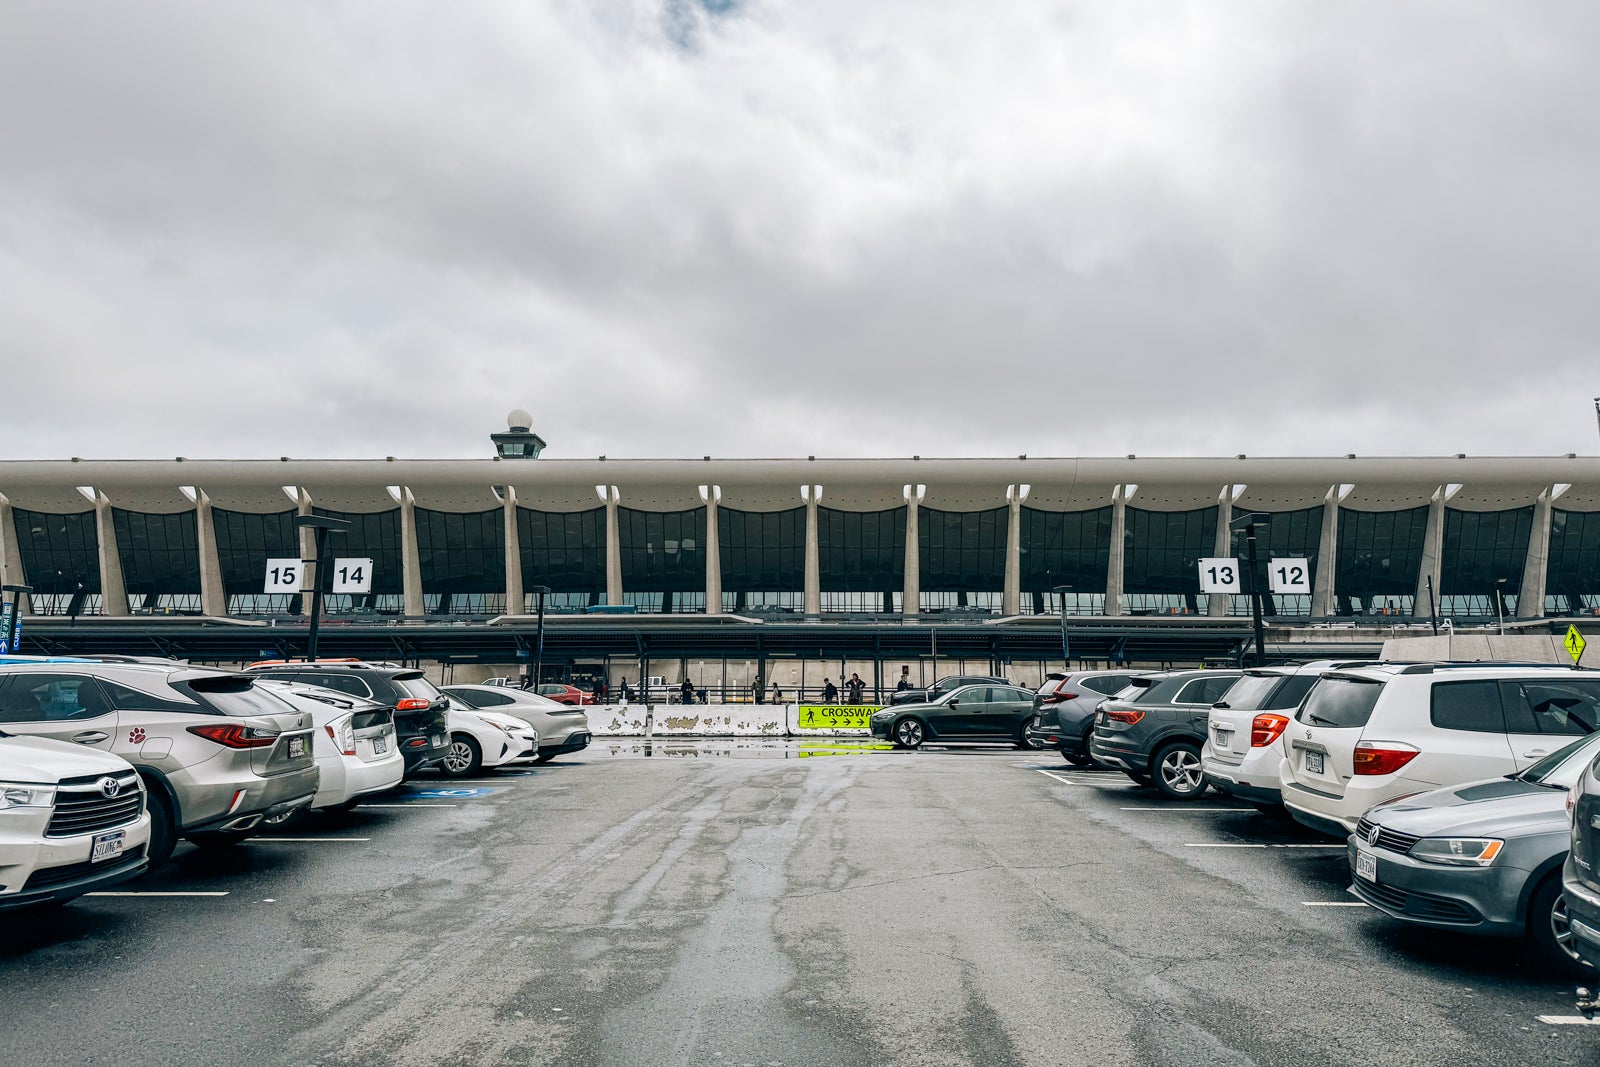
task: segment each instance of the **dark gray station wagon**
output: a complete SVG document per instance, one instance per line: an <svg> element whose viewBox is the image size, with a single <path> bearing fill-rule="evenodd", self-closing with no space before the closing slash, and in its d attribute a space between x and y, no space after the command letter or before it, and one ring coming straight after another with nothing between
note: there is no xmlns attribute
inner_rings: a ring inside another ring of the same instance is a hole
<svg viewBox="0 0 1600 1067"><path fill-rule="evenodd" d="M870 726L873 736L893 741L897 747L917 748L927 741L1006 741L1028 749L1026 730L1033 717L1033 692L1011 685L989 684L965 686L927 703L901 705L883 709L872 716Z"/></svg>

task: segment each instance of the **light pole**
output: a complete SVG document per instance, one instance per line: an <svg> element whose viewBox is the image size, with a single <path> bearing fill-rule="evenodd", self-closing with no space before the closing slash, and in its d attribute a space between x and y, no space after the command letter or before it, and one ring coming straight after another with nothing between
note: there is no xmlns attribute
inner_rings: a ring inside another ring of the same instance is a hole
<svg viewBox="0 0 1600 1067"><path fill-rule="evenodd" d="M1060 610L1061 640L1064 663L1064 672L1071 673L1069 637L1066 619L1066 594L1073 591L1073 587L1069 585L1057 585L1052 590L1060 595Z"/></svg>
<svg viewBox="0 0 1600 1067"><path fill-rule="evenodd" d="M1504 636L1504 625L1503 618L1504 612L1502 591L1507 582L1506 578L1498 578L1495 583L1495 590L1497 614L1497 628L1499 636Z"/></svg>
<svg viewBox="0 0 1600 1067"><path fill-rule="evenodd" d="M316 662L324 582L324 569L322 564L326 557L327 536L331 533L344 533L352 524L350 520L321 516L296 516L295 527L313 529L315 537L315 558L311 561L314 569L312 602L307 651L307 662Z"/></svg>
<svg viewBox="0 0 1600 1067"><path fill-rule="evenodd" d="M1264 667L1266 663L1264 644L1264 628L1261 605L1257 553L1257 541L1256 530L1269 524L1270 516L1260 513L1249 513L1233 520L1230 524L1230 530L1245 532L1250 579L1250 592L1257 667Z"/></svg>
<svg viewBox="0 0 1600 1067"><path fill-rule="evenodd" d="M5 584L1 589L12 594L11 611L6 620L6 630L3 643L10 654L20 654L21 604L21 596L33 593L32 586L17 584Z"/></svg>
<svg viewBox="0 0 1600 1067"><path fill-rule="evenodd" d="M545 598L552 591L549 587L541 585L531 586L531 591L537 594L537 622L536 653L532 689L536 693L542 681L542 664L544 644Z"/></svg>

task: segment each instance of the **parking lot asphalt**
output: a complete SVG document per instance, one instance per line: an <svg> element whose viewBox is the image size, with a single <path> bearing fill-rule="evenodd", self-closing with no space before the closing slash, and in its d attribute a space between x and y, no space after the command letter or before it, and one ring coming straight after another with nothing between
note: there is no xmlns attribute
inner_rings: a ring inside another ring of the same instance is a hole
<svg viewBox="0 0 1600 1067"><path fill-rule="evenodd" d="M1524 960L1516 945L1406 929L1351 898L1341 847L1222 799L1175 805L1117 775L1075 770L1053 755L993 747L896 752L849 741L630 742L604 740L577 758L467 782L419 781L347 816L322 816L218 854L181 846L168 868L121 889L140 896L96 896L44 914L0 913L0 1064L553 1064L574 1065L1447 1064L1600 1063L1600 1028L1541 1023L1540 1015L1570 1016L1573 983Z"/></svg>

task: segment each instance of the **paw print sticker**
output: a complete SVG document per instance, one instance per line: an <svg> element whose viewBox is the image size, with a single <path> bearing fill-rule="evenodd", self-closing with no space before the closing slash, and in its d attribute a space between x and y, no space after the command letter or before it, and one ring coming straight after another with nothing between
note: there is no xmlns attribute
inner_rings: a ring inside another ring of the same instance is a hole
<svg viewBox="0 0 1600 1067"><path fill-rule="evenodd" d="M146 738L146 731L142 728L135 728L130 731L128 740L130 744L142 744Z"/></svg>

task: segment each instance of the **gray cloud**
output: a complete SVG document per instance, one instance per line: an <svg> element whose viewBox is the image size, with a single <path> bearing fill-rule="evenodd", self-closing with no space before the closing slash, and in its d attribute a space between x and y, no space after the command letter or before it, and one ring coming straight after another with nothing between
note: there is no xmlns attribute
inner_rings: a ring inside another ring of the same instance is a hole
<svg viewBox="0 0 1600 1067"><path fill-rule="evenodd" d="M1513 453L1595 451L1597 218L1600 157L1589 114L1600 79L1586 52L1600 15L1581 3L1174 4L1166 1L1016 5L671 0L612 5L273 4L250 7L165 3L96 8L20 1L0 7L0 357L7 387L0 456L481 455L506 409L529 406L554 455Z"/></svg>

